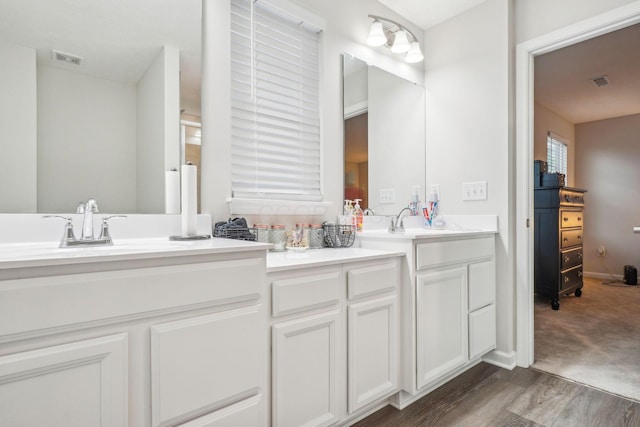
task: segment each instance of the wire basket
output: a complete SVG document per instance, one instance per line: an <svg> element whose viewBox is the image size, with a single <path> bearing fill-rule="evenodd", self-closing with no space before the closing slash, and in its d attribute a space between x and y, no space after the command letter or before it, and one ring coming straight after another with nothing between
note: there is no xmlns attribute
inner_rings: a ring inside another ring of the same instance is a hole
<svg viewBox="0 0 640 427"><path fill-rule="evenodd" d="M324 224L323 226L324 232L324 240L325 246L335 248L344 248L352 246L355 240L356 232L354 226L348 225L344 225Z"/></svg>
<svg viewBox="0 0 640 427"><path fill-rule="evenodd" d="M231 239L249 241L257 241L257 236L258 230L255 228L237 227L230 228L218 227L214 229L213 237L217 237Z"/></svg>

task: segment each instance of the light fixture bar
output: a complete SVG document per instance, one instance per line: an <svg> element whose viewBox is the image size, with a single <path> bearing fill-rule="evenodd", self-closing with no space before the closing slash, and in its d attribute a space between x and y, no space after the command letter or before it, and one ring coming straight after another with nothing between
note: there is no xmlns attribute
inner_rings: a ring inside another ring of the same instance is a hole
<svg viewBox="0 0 640 427"><path fill-rule="evenodd" d="M403 30L407 33L411 35L412 39L412 41L418 41L418 39L413 32L412 32L407 28L401 24L393 20L375 15L369 15L367 16L375 21L382 21L390 23L398 27L399 30Z"/></svg>

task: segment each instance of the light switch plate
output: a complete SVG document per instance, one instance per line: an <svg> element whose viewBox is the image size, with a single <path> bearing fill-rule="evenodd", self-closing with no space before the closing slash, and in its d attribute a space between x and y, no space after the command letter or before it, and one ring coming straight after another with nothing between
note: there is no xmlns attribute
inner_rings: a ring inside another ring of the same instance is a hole
<svg viewBox="0 0 640 427"><path fill-rule="evenodd" d="M468 182L462 184L462 200L487 200L487 181L479 181L477 182Z"/></svg>

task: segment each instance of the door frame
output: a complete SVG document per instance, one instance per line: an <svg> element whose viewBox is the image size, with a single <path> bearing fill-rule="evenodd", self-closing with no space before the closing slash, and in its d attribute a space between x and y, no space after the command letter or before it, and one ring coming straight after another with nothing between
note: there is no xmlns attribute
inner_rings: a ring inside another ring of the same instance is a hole
<svg viewBox="0 0 640 427"><path fill-rule="evenodd" d="M521 43L516 46L516 204L516 330L517 366L527 367L534 363L534 300L533 275L533 181L534 79L534 58L539 55L554 51L567 46L636 24L640 22L640 0Z"/></svg>

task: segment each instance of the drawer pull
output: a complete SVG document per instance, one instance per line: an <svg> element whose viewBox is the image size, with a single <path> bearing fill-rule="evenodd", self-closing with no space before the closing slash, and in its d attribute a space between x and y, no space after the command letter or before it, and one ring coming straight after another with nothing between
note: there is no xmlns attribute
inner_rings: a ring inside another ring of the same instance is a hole
<svg viewBox="0 0 640 427"><path fill-rule="evenodd" d="M564 217L563 219L565 222L569 220L567 217Z"/></svg>
<svg viewBox="0 0 640 427"><path fill-rule="evenodd" d="M581 235L578 235L577 238L579 240L583 239L582 238Z"/></svg>
<svg viewBox="0 0 640 427"><path fill-rule="evenodd" d="M566 238L563 238L564 243L565 242L568 242L568 238L564 237Z"/></svg>
<svg viewBox="0 0 640 427"><path fill-rule="evenodd" d="M568 283L570 279L568 278L570 277L565 276L564 279L564 283Z"/></svg>
<svg viewBox="0 0 640 427"><path fill-rule="evenodd" d="M568 263L570 261L570 257L569 256L565 256L564 259L565 263Z"/></svg>
<svg viewBox="0 0 640 427"><path fill-rule="evenodd" d="M578 221L582 221L582 218L580 217L577 218Z"/></svg>
<svg viewBox="0 0 640 427"><path fill-rule="evenodd" d="M582 253L578 253L577 255L578 259L579 259L581 260L583 256L583 255Z"/></svg>
<svg viewBox="0 0 640 427"><path fill-rule="evenodd" d="M582 277L583 274L582 271L579 271L577 274L578 277Z"/></svg>

